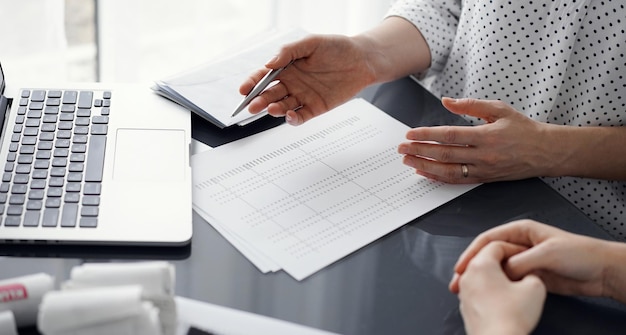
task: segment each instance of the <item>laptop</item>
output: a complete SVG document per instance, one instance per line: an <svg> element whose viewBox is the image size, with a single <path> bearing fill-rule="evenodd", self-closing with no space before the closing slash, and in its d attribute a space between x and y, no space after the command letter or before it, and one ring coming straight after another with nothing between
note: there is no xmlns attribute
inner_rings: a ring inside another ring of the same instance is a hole
<svg viewBox="0 0 626 335"><path fill-rule="evenodd" d="M99 83L59 87L32 84L13 86L10 78L5 78L0 65L0 116L3 116L0 149L1 180L0 185L0 245L17 244L75 244L176 246L188 245L192 235L191 171L189 161L191 137L190 112L154 94L150 88L131 84L104 85Z"/></svg>

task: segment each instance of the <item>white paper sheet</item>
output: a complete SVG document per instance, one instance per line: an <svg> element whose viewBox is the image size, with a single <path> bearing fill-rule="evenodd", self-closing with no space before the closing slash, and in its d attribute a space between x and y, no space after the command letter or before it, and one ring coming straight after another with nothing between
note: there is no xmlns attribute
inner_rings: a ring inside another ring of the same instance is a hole
<svg viewBox="0 0 626 335"><path fill-rule="evenodd" d="M199 66L156 83L157 92L183 105L190 103L196 107L191 109L197 111L201 110L207 113L205 117L211 119L217 126L230 126L235 124L244 125L258 119L267 113L252 115L245 110L234 117L230 117L243 98L239 93L239 86L255 71L261 68L271 57L277 53L282 45L298 39L308 34L303 30L294 30L286 33L276 35L241 52L223 59Z"/></svg>
<svg viewBox="0 0 626 335"><path fill-rule="evenodd" d="M260 334L283 335L332 335L333 333L285 321L261 315L207 303L182 297L176 297L179 319L179 328L178 335L186 335L189 327L192 326L212 334L237 335L253 335Z"/></svg>
<svg viewBox="0 0 626 335"><path fill-rule="evenodd" d="M218 147L192 157L194 206L209 214L225 229L238 236L271 259L296 279L300 280L478 185L451 185L424 178L402 163L396 147L404 140L408 127L361 99L355 99L299 127L283 125L256 135Z"/></svg>

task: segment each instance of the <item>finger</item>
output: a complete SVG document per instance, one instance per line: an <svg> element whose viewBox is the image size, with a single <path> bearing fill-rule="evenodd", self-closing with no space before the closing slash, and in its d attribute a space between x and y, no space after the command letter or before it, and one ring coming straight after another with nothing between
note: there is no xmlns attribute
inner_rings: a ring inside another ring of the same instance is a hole
<svg viewBox="0 0 626 335"><path fill-rule="evenodd" d="M483 248L478 252L475 258L476 259L488 261L496 263L500 266L503 261L523 251L527 250L527 247L503 241L491 241Z"/></svg>
<svg viewBox="0 0 626 335"><path fill-rule="evenodd" d="M547 288L543 281L537 276L532 274L529 274L521 279L518 283L518 285L522 286L526 291L535 296L535 301L541 301L541 302L545 301L547 294Z"/></svg>
<svg viewBox="0 0 626 335"><path fill-rule="evenodd" d="M445 163L422 157L410 155L405 155L402 163L415 169L417 173L425 177L439 181L450 183L459 184L476 183L480 181L480 176L472 173L474 166L470 164L465 164L467 171L467 178L465 175L463 169L463 165L458 163Z"/></svg>
<svg viewBox="0 0 626 335"><path fill-rule="evenodd" d="M469 145L477 143L480 140L482 131L480 126L475 127L463 126L435 126L431 127L422 127L410 129L406 134L406 138L411 141L434 142L445 144L452 144Z"/></svg>
<svg viewBox="0 0 626 335"><path fill-rule="evenodd" d="M281 100L273 103L269 104L268 108L268 113L273 116L284 116L288 110L294 110L301 106L296 98L292 96L288 96Z"/></svg>
<svg viewBox="0 0 626 335"><path fill-rule="evenodd" d="M468 115L480 118L490 123L507 115L512 112L512 109L504 102L496 100L486 100L466 98L460 99L456 99L444 97L442 99L442 103L446 109L456 114L464 115Z"/></svg>
<svg viewBox="0 0 626 335"><path fill-rule="evenodd" d="M455 145L450 145L438 144L427 142L407 142L399 144L398 151L401 154L417 156L435 160L444 163L466 163L472 161L476 155L474 147Z"/></svg>
<svg viewBox="0 0 626 335"><path fill-rule="evenodd" d="M313 53L319 45L319 41L324 37L320 35L309 35L299 40L283 45L278 54L271 59L266 63L266 67L277 69L285 66L293 60L296 60L307 57Z"/></svg>
<svg viewBox="0 0 626 335"><path fill-rule="evenodd" d="M458 260L455 266L455 271L459 273L463 273L468 263L484 246L493 241L503 241L523 246L530 248L543 239L539 228L540 224L531 220L520 220L504 224L488 230L482 233L475 238L461 255Z"/></svg>
<svg viewBox="0 0 626 335"><path fill-rule="evenodd" d="M287 111L286 116L286 122L294 126L300 125L314 118L317 114L316 115L309 105L302 105L299 109L295 110L291 110Z"/></svg>
<svg viewBox="0 0 626 335"><path fill-rule="evenodd" d="M588 281L582 281L578 279L566 276L563 276L553 272L547 271L539 271L532 273L538 276L542 281L548 291L554 293L562 295L597 296L603 296L603 285L600 281L595 285Z"/></svg>
<svg viewBox="0 0 626 335"><path fill-rule="evenodd" d="M265 90L258 96L252 100L248 106L248 110L252 113L257 113L265 109L271 104L284 99L288 94L286 86L282 83L278 83L269 88ZM284 115L284 111L283 113L280 115Z"/></svg>
<svg viewBox="0 0 626 335"><path fill-rule="evenodd" d="M459 290L459 282L460 276L458 273L454 272L451 280L448 285L449 291L455 294L458 294Z"/></svg>
<svg viewBox="0 0 626 335"><path fill-rule="evenodd" d="M240 85L239 89L239 93L243 95L246 95L251 92L254 87L265 75L266 73L270 71L270 69L266 68L261 69L257 70Z"/></svg>
<svg viewBox="0 0 626 335"><path fill-rule="evenodd" d="M550 273L556 271L560 265L564 256L561 248L559 248L559 243L540 243L524 252L514 256L506 262L505 269L510 278L514 279L518 279L528 274L542 271Z"/></svg>
<svg viewBox="0 0 626 335"><path fill-rule="evenodd" d="M524 251L526 247L502 241L494 241L489 243L476 254L470 261L468 265L475 269L471 271L477 271L480 273L486 273L496 268L500 271L502 276L505 276L504 270L502 269L501 264L503 261L514 255ZM460 292L460 284L463 274L457 272L449 284L449 288L451 292L456 293Z"/></svg>

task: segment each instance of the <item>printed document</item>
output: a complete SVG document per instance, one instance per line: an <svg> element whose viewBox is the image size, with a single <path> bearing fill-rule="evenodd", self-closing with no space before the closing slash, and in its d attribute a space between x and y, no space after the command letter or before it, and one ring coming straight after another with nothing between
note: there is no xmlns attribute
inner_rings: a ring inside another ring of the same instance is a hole
<svg viewBox="0 0 626 335"><path fill-rule="evenodd" d="M262 271L284 270L296 279L301 280L418 217L468 191L478 185L456 185L439 182L417 175L413 169L402 164L402 155L397 153L397 145L404 141L408 127L362 99L355 99L298 127L285 124L264 132L203 152L192 157L194 208Z"/></svg>
<svg viewBox="0 0 626 335"><path fill-rule="evenodd" d="M276 54L283 44L296 40L306 35L305 30L295 30L272 36L261 42L227 57L192 69L155 83L155 92L174 101L221 128L227 127L235 124L244 125L258 119L266 114L265 112L253 115L245 111L232 118L232 113L243 98L239 93L239 86L256 70L260 69L272 56Z"/></svg>

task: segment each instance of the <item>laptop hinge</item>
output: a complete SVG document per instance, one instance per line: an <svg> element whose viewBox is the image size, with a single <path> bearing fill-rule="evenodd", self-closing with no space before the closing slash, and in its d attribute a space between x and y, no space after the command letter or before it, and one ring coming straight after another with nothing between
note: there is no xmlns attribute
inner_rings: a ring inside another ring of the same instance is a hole
<svg viewBox="0 0 626 335"><path fill-rule="evenodd" d="M0 133L3 138L5 131L6 126L4 121L8 120L8 117L13 99L8 98L3 95L0 95L0 126L1 124Z"/></svg>
<svg viewBox="0 0 626 335"><path fill-rule="evenodd" d="M5 116L8 112L11 105L11 99L8 98L3 95L0 95L0 111L2 116Z"/></svg>

